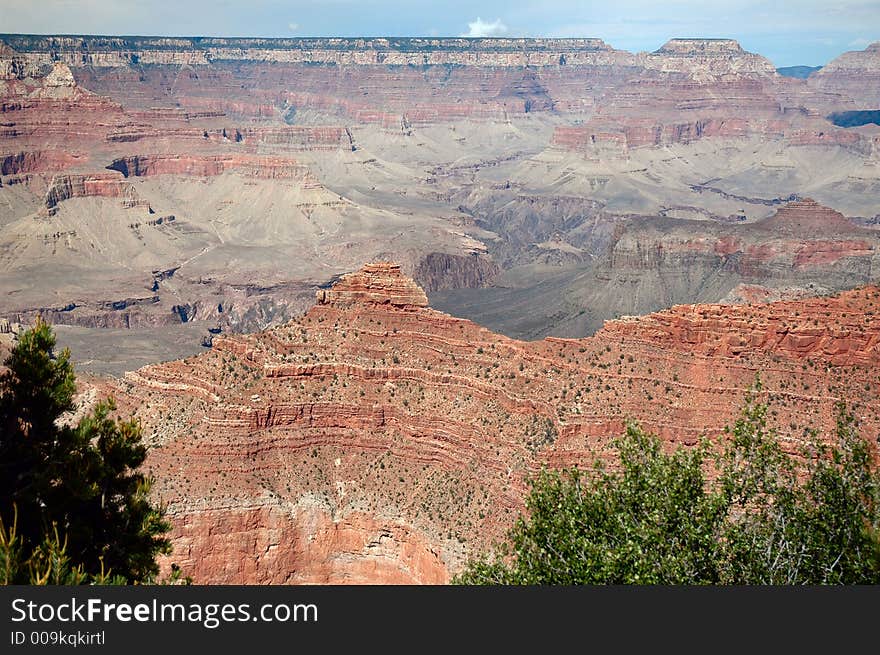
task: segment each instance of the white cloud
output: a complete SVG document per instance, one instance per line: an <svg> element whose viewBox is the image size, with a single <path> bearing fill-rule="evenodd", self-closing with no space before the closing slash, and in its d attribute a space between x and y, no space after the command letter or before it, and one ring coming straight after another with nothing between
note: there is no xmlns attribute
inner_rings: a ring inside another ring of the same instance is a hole
<svg viewBox="0 0 880 655"><path fill-rule="evenodd" d="M507 26L497 19L493 22L489 22L483 21L479 16L475 21L468 23L469 32L460 36L479 38L499 36L505 34L508 30Z"/></svg>
<svg viewBox="0 0 880 655"><path fill-rule="evenodd" d="M291 32L296 32L299 28L300 27L298 23L292 22L288 22L288 27Z"/></svg>
<svg viewBox="0 0 880 655"><path fill-rule="evenodd" d="M869 38L860 37L849 42L848 45L850 47L864 49L873 42Z"/></svg>

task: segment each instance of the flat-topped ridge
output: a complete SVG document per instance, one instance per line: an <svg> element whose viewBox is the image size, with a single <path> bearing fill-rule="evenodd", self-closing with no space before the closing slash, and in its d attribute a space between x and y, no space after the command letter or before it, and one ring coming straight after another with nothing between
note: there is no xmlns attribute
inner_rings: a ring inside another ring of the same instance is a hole
<svg viewBox="0 0 880 655"><path fill-rule="evenodd" d="M732 39L690 38L672 38L654 53L670 55L716 55L745 54L746 52L736 40Z"/></svg>
<svg viewBox="0 0 880 655"><path fill-rule="evenodd" d="M538 51L609 51L614 49L599 38L543 38L387 37L342 37L326 38L312 37L288 38L210 37L113 36L87 35L40 35L0 34L0 41L20 52L37 52L59 50L79 50L88 52L148 49L153 50L209 50L215 48L298 50L374 50L396 52L467 51L505 52Z"/></svg>
<svg viewBox="0 0 880 655"><path fill-rule="evenodd" d="M241 61L266 63L374 66L445 66L452 65L507 68L514 67L643 66L670 72L693 73L696 66L700 75L707 78L728 73L775 75L775 67L763 57L746 51L733 39L672 39L656 52L638 54L614 48L598 38L467 38L463 37L275 38L164 37L146 36L0 35L0 42L12 47L26 59L45 63L63 61L72 67L92 66L100 68L139 65L207 65L220 62Z"/></svg>

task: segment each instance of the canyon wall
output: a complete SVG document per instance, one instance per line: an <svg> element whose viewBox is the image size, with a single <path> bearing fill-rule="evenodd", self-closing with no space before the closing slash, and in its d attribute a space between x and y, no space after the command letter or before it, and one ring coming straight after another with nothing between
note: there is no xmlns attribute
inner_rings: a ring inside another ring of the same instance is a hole
<svg viewBox="0 0 880 655"><path fill-rule="evenodd" d="M880 106L880 42L875 42L863 50L847 52L827 64L820 70L808 78L807 83L814 88L852 98L854 102L854 109L871 109Z"/></svg>
<svg viewBox="0 0 880 655"><path fill-rule="evenodd" d="M806 81L780 77L767 59L728 39L671 39L655 52L627 53L596 39L246 39L0 35L0 273L4 281L0 315L20 321L42 312L53 320L83 326L163 326L205 321L199 343L210 343L216 332L264 328L294 316L315 292L366 260L397 260L441 306L523 338L589 335L608 318L688 301L741 301L745 296L779 298L844 289L877 280L876 231L880 185L880 137L871 126L840 128L825 119L831 112L851 110L871 101L869 81L876 72L876 47L845 55ZM780 206L810 196L868 230L854 233L833 222L827 235L785 236L757 227Z"/></svg>
<svg viewBox="0 0 880 655"><path fill-rule="evenodd" d="M844 398L856 412L867 435L877 431L880 288L866 287L831 297L757 305L687 305L647 316L610 321L592 338L519 342L427 307L423 291L394 264L377 262L338 280L303 317L261 334L215 338L210 353L144 368L101 390L112 392L143 421L151 452L146 467L156 479L156 497L169 504L174 551L170 558L198 583L442 583L502 534L522 509L527 479L543 466L589 465L633 418L661 437L666 447L695 444L703 435L723 439L723 427L735 419L756 374L761 376L771 424L779 430L785 448L795 453L804 436L801 428L814 427L825 437L834 429L834 403Z"/></svg>

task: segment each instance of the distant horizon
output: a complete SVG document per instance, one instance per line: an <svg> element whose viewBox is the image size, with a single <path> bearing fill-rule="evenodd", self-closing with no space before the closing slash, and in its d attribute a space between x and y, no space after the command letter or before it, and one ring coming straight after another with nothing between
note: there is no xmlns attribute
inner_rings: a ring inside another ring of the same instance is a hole
<svg viewBox="0 0 880 655"><path fill-rule="evenodd" d="M674 35L706 35L698 38L729 38L738 41L745 50L767 57L776 67L824 65L844 52L861 50L880 39L880 0L726 0L722 3L706 3L702 0L672 0L661 4L651 0L615 0L614 4L573 0L454 0L415 3L405 0L129 0L0 0L3 32L47 36L135 36L178 37L185 34L217 38L600 38L614 48L631 52L653 52Z"/></svg>
<svg viewBox="0 0 880 655"><path fill-rule="evenodd" d="M843 50L826 61L819 63L778 63L767 55L744 45L741 39L727 36L704 37L691 35L685 36L670 36L653 49L631 49L617 46L601 36L532 36L510 35L472 36L464 35L428 35L424 34L404 35L379 34L335 35L311 35L301 34L278 36L255 35L183 34L112 33L62 32L1 32L0 37L41 37L98 38L167 39L178 39L201 40L211 39L301 41L321 39L360 40L387 39L392 40L411 40L534 41L551 40L562 41L599 40L616 50L634 53L656 53L667 43L676 40L735 41L747 52L765 57L777 68L794 68L799 67L820 68L846 52L864 50L880 40L866 43L861 47Z"/></svg>

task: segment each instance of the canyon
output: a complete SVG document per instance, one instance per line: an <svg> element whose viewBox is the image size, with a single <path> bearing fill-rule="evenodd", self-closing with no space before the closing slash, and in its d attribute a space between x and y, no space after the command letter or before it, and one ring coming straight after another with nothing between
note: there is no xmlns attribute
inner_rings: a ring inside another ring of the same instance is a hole
<svg viewBox="0 0 880 655"><path fill-rule="evenodd" d="M597 458L613 466L608 444L634 419L671 449L724 438L759 375L770 421L788 452L797 453L814 430L828 440L839 400L847 401L867 436L877 435L880 358L880 127L864 119L879 110L880 44L844 54L817 70L781 75L769 60L729 39L671 39L653 52L627 53L598 39L342 38L263 39L0 35L0 356L15 344L16 333L42 315L74 354L82 411L106 395L142 424L155 499L167 507L174 550L165 560L199 583L446 583L474 556L500 540L523 508L529 481L542 467L589 466Z"/></svg>
<svg viewBox="0 0 880 655"><path fill-rule="evenodd" d="M869 80L878 74L877 45L845 54L803 79L781 76L769 61L728 39L672 39L654 52L628 53L597 39L251 39L0 35L0 317L26 324L40 313L55 324L80 361L98 363L124 350L127 329L157 358L199 353L217 334L243 333L283 323L306 310L314 292L370 260L395 260L424 287L435 306L518 338L588 336L615 315L652 312L679 302L740 302L744 297L793 298L876 282L880 136L876 124L839 127L827 117L877 108ZM829 233L768 237L767 220L788 204L809 200L828 209ZM99 371L118 375L145 362L121 360Z"/></svg>
<svg viewBox="0 0 880 655"><path fill-rule="evenodd" d="M522 509L528 479L545 466L590 466L597 457L614 465L607 446L633 419L662 439L665 447L694 445L703 437L725 440L724 428L735 420L758 374L763 385L756 398L769 405L768 420L790 453L805 445L813 427L824 440L834 431L836 402L846 400L867 436L877 434L880 380L880 288L869 285L835 295L766 303L678 305L658 313L609 321L591 338L518 341L429 307L426 293L394 263L376 261L316 292L316 303L301 317L257 334L216 337L209 353L134 370L118 380L91 380L92 398L115 395L123 414L131 412L141 420L150 451L146 467L157 482L153 492L168 507L174 551L168 558L199 583L446 583L467 561L500 539Z"/></svg>

